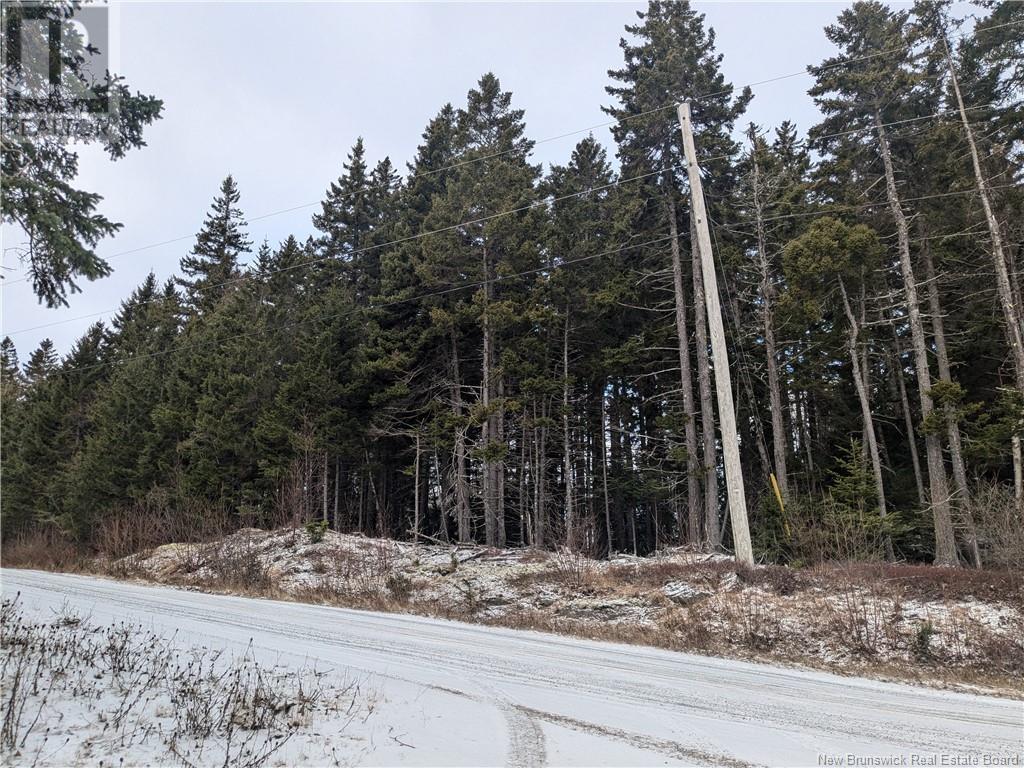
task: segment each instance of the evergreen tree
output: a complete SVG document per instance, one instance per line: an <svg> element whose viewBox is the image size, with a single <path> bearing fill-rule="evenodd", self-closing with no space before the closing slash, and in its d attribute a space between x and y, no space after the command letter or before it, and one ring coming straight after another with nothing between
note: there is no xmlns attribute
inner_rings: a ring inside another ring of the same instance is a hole
<svg viewBox="0 0 1024 768"><path fill-rule="evenodd" d="M0 496L0 518L3 535L7 536L15 530L26 526L29 521L23 518L24 513L19 514L19 504L11 501L20 494L11 493L18 483L24 480L28 471L17 449L23 414L23 400L26 388L26 381L20 368L16 347L10 337L5 337L0 344L0 432L3 438L3 444L0 448L0 478L4 491Z"/></svg>
<svg viewBox="0 0 1024 768"><path fill-rule="evenodd" d="M319 244L319 252L326 261L321 267L328 280L343 270L350 281L365 271L367 263L379 258L379 253L363 250L371 245L370 236L375 220L375 206L380 190L373 185L366 161L364 143L360 136L350 152L341 176L329 186L319 214L313 215L313 224L322 234Z"/></svg>
<svg viewBox="0 0 1024 768"><path fill-rule="evenodd" d="M691 405L690 354L688 304L702 307L705 297L698 259L690 257L690 286L683 273L682 248L689 226L680 226L683 191L687 188L685 158L673 105L690 100L695 139L703 157L699 159L709 181L705 192L710 201L725 200L736 179L729 159L739 151L731 130L752 96L748 88L736 95L721 71L722 55L715 51L715 32L705 27L705 16L695 11L689 2L650 1L646 10L637 12L640 23L625 27L631 37L619 40L625 61L622 69L608 71L615 84L605 89L618 103L604 110L619 122L613 129L624 177L645 176L645 185L634 190L639 199L634 230L671 237L671 272L679 379L678 389L683 393L681 422L689 425L697 418L696 407ZM693 481L687 484L690 535L702 533L713 548L720 545L718 478L714 418L705 314L699 310L693 312L694 343L699 391L702 440L703 499ZM695 428L686 426L688 475L697 472ZM720 217L721 206L711 205L710 215Z"/></svg>
<svg viewBox="0 0 1024 768"><path fill-rule="evenodd" d="M32 352L25 367L25 375L28 385L34 387L43 385L50 376L57 370L59 363L59 358L52 340L47 338L42 341L37 349Z"/></svg>
<svg viewBox="0 0 1024 768"><path fill-rule="evenodd" d="M550 278L536 287L533 302L550 309L542 327L548 330L539 340L546 351L546 365L535 372L534 399L547 393L551 411L558 416L555 426L561 432L562 454L559 459L564 497L564 526L545 524L546 509L534 509L536 531L532 543L544 545L547 531L564 527L567 543L576 549L588 546L586 531L601 530L605 526L584 513L585 479L579 466L581 446L586 441L589 425L580 416L580 402L609 375L602 351L617 346L622 338L637 328L635 311L622 306L637 297L618 292L628 288L628 267L620 254L610 253L624 238L617 221L620 199L612 185L614 178L605 150L591 135L577 144L567 166L552 166L542 190L553 199L545 252L551 268ZM534 431L544 428L544 420L532 419Z"/></svg>
<svg viewBox="0 0 1024 768"><path fill-rule="evenodd" d="M884 181L888 207L895 225L897 238L896 249L912 344L922 420L926 420L935 407L931 395L932 380L928 358L928 342L922 318L916 278L910 247L908 222L897 183L894 153L886 125L905 118L914 103L916 74L907 65L911 55L906 36L907 12L892 10L873 0L843 11L836 24L826 28L826 34L842 53L809 70L818 80L809 92L827 117L812 133L821 148L835 150L837 142L844 147L844 164L847 168L854 159L849 157L850 144L875 141L883 162L884 174L878 181ZM954 565L957 561L947 478L939 435L926 433L925 441L928 463L929 500L933 513L937 563ZM891 49L892 55L864 58L868 53ZM851 129L870 129L870 133L835 135Z"/></svg>
<svg viewBox="0 0 1024 768"><path fill-rule="evenodd" d="M194 312L203 313L211 311L226 293L232 290L232 282L239 278L239 257L248 251L251 245L244 231L245 223L238 205L240 194L232 175L228 175L221 184L220 193L215 199L190 253L181 260L181 271L186 277L177 282L186 290L185 301Z"/></svg>
<svg viewBox="0 0 1024 768"><path fill-rule="evenodd" d="M471 320L479 329L478 346L472 354L481 361L478 415L481 431L476 452L483 464L482 491L486 542L500 547L505 541L505 460L508 448L505 438L504 414L507 383L502 366L505 339L512 335L523 315L517 309L524 296L525 280L499 280L499 276L536 268L538 255L533 236L542 221L540 209L529 205L536 200L535 183L540 171L523 157L533 146L524 134L523 111L511 108L511 93L502 91L498 78L488 72L467 95L467 106L458 112L457 143L461 165L452 172L444 197L438 196L425 226L441 231L424 242L428 263L423 277L444 284L476 283L481 288L469 302L465 296L449 301L445 313L436 315L436 323L449 325L454 343L453 355L469 356L461 347L467 341L458 325ZM467 525L460 524L460 539L469 535ZM520 211L513 215L494 215L514 208Z"/></svg>
<svg viewBox="0 0 1024 768"><path fill-rule="evenodd" d="M148 492L166 482L152 449L153 429L152 414L162 395L169 357L163 353L173 345L178 331L179 304L171 283L161 288L151 272L144 281L123 304L112 321L107 343L108 378L98 386L88 412L91 429L69 468L66 483L65 526L81 537L96 531L103 517L144 498Z"/></svg>
<svg viewBox="0 0 1024 768"><path fill-rule="evenodd" d="M35 295L49 307L67 306L67 294L79 291L78 279L94 280L109 275L112 269L94 250L99 241L122 228L96 210L103 197L72 185L78 173L78 154L70 149L71 143L45 129L35 131L35 123L61 120L71 113L80 127L74 144L98 144L115 162L132 149L144 146L143 130L162 115L163 102L151 95L132 92L122 77L108 71L97 80L93 71L99 51L82 35L74 21L76 5L54 0L12 0L3 4L4 36L31 21L60 25L61 88L54 89L48 79L22 67L30 52L26 49L21 59L11 56L4 61L4 94L0 102L0 120L6 126L0 152L0 215L5 223L18 225L29 238L24 256ZM107 109L90 108L75 101L84 92L92 92L96 104L106 103ZM22 35L22 43L31 45L32 35ZM24 107L23 100L32 103L31 112Z"/></svg>

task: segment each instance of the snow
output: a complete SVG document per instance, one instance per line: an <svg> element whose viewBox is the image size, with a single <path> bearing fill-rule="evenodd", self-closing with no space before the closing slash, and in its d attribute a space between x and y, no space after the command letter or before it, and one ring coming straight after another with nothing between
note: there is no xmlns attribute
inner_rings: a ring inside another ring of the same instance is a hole
<svg viewBox="0 0 1024 768"><path fill-rule="evenodd" d="M68 575L3 570L2 591L6 599L18 592L25 614L48 622L66 606L100 628L124 621L154 634L181 654L194 647L225 652L224 659L246 657L281 675L315 671L324 685L351 698L361 715L351 718L325 711L313 714L275 759L285 765L357 764L364 765L819 765L819 754L875 756L1023 756L1024 705L1020 701L955 693L645 648L467 624L445 620L195 592ZM158 762L152 753L95 742L93 753L75 759L81 764ZM59 752L40 761L41 765L75 764L76 760ZM419 569L446 565L406 551L399 556L419 559ZM159 706L155 701L151 722L160 722ZM75 732L79 726L48 724Z"/></svg>
<svg viewBox="0 0 1024 768"><path fill-rule="evenodd" d="M710 592L695 587L686 582L673 581L664 585L662 589L663 593L673 602L682 605L689 605L698 602L711 596Z"/></svg>
<svg viewBox="0 0 1024 768"><path fill-rule="evenodd" d="M266 594L317 603L395 610L514 626L533 625L585 636L630 637L633 629L647 633L648 640L668 647L775 660L792 660L843 670L853 663L863 670L885 667L915 676L930 674L923 664L940 665L946 671L967 670L963 675L943 676L944 684L976 684L988 675L990 687L1019 688L1005 682L1007 665L990 665L989 648L1011 646L1024 631L1024 596L994 593L984 600L975 597L914 599L900 584L863 585L841 571L797 584L797 575L781 571L782 583L757 584L740 577L729 557L672 547L645 558L620 553L610 561L594 561L569 553L390 541L328 531L315 543L303 529L243 530L211 544L172 544L97 568L115 575L221 592ZM238 570L257 571L255 588L231 578ZM924 655L917 639L925 622L934 632Z"/></svg>

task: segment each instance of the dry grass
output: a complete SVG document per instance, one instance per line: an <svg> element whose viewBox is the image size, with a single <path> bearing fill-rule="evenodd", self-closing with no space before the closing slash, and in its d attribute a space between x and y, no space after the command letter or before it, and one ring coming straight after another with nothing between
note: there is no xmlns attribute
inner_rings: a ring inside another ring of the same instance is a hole
<svg viewBox="0 0 1024 768"><path fill-rule="evenodd" d="M971 598L982 600L997 600L1024 607L1024 574L1018 571L1002 568L985 569L953 568L935 566L885 563L856 563L852 564L816 566L809 574L819 586L826 586L837 581L856 583L892 591L897 589L906 599L931 600L961 600Z"/></svg>
<svg viewBox="0 0 1024 768"><path fill-rule="evenodd" d="M402 545L394 542L331 534L316 543L301 528L272 532L244 530L218 541L174 546L172 569L146 572L147 555L92 562L91 568L119 578L135 576L217 592L269 597L368 610L402 612L655 646L675 650L812 666L835 671L914 680L932 678L939 683L982 684L1024 696L1024 589L1021 575L1005 568L981 571L886 563L829 564L801 570L780 566L741 567L729 558L682 552L663 553L653 558L597 561L567 550L550 553ZM664 588L678 583L688 587L690 596L683 599Z"/></svg>
<svg viewBox="0 0 1024 768"><path fill-rule="evenodd" d="M88 561L87 554L54 529L45 528L31 532L8 537L4 540L1 560L3 567L35 569L66 572L77 572L85 569Z"/></svg>
<svg viewBox="0 0 1024 768"><path fill-rule="evenodd" d="M5 764L35 764L43 753L67 746L70 736L61 745L50 727L77 723L82 730L102 726L102 736L113 749L163 755L159 763L238 765L253 768L266 764L315 716L334 714L354 704L354 683L339 691L323 689L319 674L303 671L286 674L263 667L248 651L239 658L197 647L183 653L168 640L140 627L123 624L94 627L87 618L66 610L47 622L28 619L14 600L4 600L0 609L0 648L3 652L0 745ZM70 749L90 749L89 735Z"/></svg>

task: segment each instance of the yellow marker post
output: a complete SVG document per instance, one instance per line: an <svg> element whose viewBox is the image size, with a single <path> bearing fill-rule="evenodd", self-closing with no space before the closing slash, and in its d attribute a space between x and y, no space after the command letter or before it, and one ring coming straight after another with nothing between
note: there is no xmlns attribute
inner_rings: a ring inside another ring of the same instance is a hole
<svg viewBox="0 0 1024 768"><path fill-rule="evenodd" d="M787 518L786 516L784 504L776 477L774 473L770 473L770 482L781 511L785 534L789 538L791 533Z"/></svg>

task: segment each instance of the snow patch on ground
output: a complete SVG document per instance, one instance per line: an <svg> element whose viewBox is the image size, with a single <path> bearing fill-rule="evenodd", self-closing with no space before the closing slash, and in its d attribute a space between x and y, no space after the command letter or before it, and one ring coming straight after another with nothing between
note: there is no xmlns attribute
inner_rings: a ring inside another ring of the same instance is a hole
<svg viewBox="0 0 1024 768"><path fill-rule="evenodd" d="M862 578L856 570L796 571L780 567L741 569L728 556L671 548L644 558L621 554L609 560L592 560L574 553L381 540L329 531L317 536L297 527L268 531L246 528L212 544L169 544L105 566L107 571L166 584L241 594L260 594L335 605L408 612L517 627L535 628L717 654L802 662L844 670L852 664L882 666L925 674L961 670L964 683L985 675L999 680L1019 678L1024 666L1024 591L1019 587L996 594L953 596L923 587L918 573L904 578Z"/></svg>
<svg viewBox="0 0 1024 768"><path fill-rule="evenodd" d="M48 617L24 614L16 598L3 600L0 644L2 648L3 714L0 748L5 764L41 766L96 765L221 765L248 766L309 764L338 766L356 764L370 748L364 730L376 706L376 695L356 680L312 668L289 668L260 658L251 646L240 653L194 645L126 623L101 624L66 607Z"/></svg>

